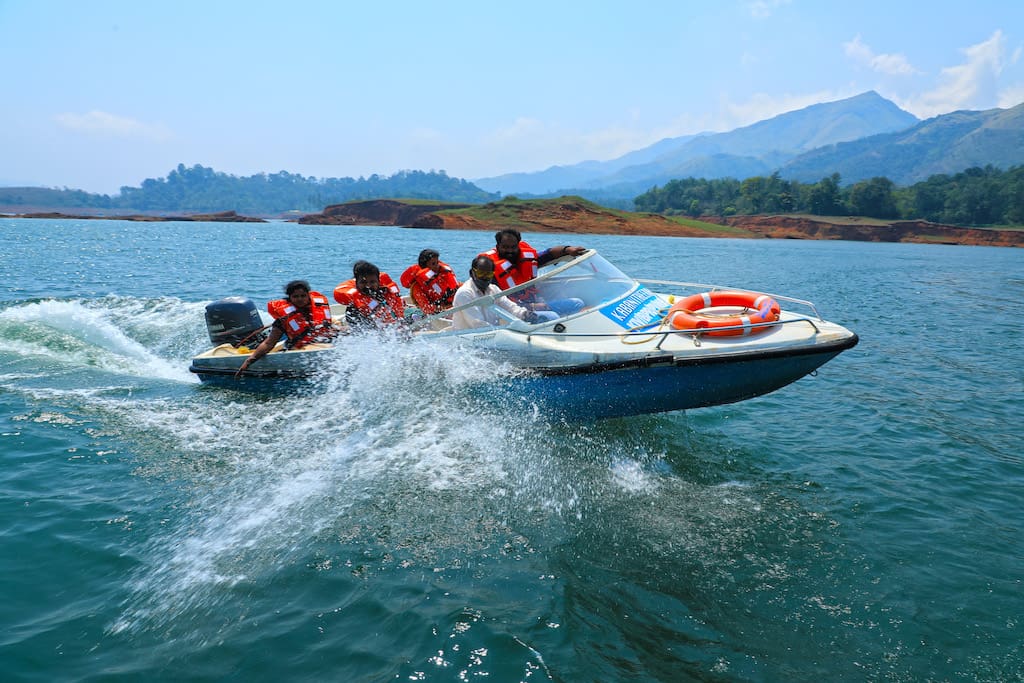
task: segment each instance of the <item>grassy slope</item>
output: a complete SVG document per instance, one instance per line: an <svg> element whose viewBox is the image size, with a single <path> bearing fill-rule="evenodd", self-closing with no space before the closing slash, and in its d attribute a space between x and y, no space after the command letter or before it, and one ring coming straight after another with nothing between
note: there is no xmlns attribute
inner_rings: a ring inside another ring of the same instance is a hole
<svg viewBox="0 0 1024 683"><path fill-rule="evenodd" d="M522 200L513 198L474 207L436 212L443 217L464 218L489 226L515 229L523 231L542 230L586 231L593 233L632 234L675 234L750 237L753 233L742 228L715 224L688 218L662 216L658 214L629 212L606 208L576 196L567 196L558 198Z"/></svg>

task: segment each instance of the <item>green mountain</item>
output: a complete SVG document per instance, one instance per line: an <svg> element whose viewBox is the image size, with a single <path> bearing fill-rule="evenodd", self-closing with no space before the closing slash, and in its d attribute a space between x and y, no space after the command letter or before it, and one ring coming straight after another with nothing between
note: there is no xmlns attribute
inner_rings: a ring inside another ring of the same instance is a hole
<svg viewBox="0 0 1024 683"><path fill-rule="evenodd" d="M118 214L137 212L156 213L209 213L231 211L250 216L274 216L292 212L312 212L322 210L325 206L355 200L399 197L473 203L483 203L499 199L498 195L486 192L465 180L448 176L445 172L402 171L387 177L373 175L368 178L331 178L319 179L286 172L239 177L197 165L190 167L180 164L164 178L147 179L138 187L122 187L119 195L92 194L77 190L38 188L0 188L0 212L21 213L52 210Z"/></svg>
<svg viewBox="0 0 1024 683"><path fill-rule="evenodd" d="M1024 103L1009 109L995 109L980 111L959 111L926 120L904 131L871 136L857 140L828 145L801 155L788 162L779 169L781 177L806 182L813 182L838 172L845 184L876 177L886 177L898 185L909 185L939 174L951 175L971 167L991 166L1005 170L1012 166L1024 164Z"/></svg>
<svg viewBox="0 0 1024 683"><path fill-rule="evenodd" d="M551 192L553 188L584 187L603 177L629 167L649 163L684 146L688 142L708 133L698 135L663 139L647 147L606 162L589 160L566 166L553 166L538 172L520 172L479 179L473 181L478 187L491 192L542 194Z"/></svg>
<svg viewBox="0 0 1024 683"><path fill-rule="evenodd" d="M767 175L800 154L822 146L905 129L918 122L917 118L871 90L847 99L814 105L728 132L665 140L655 145L607 162L585 162L575 167L560 167L559 175L546 171L533 174L517 174L474 180L479 187L508 194L565 194L571 191L591 198L598 191L623 197L633 197L656 185L662 185L672 179L690 177L720 178L725 177L744 178L756 175ZM589 180L571 185L554 184L572 178Z"/></svg>

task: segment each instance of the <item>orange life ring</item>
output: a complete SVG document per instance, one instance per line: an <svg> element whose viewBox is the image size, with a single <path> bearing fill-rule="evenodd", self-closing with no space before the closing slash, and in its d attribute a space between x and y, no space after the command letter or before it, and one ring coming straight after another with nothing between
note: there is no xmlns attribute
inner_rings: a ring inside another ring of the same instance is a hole
<svg viewBox="0 0 1024 683"><path fill-rule="evenodd" d="M674 329L687 330L715 330L702 333L708 336L747 336L764 332L772 328L758 324L775 322L780 318L780 305L772 297L763 294L729 291L712 291L693 295L676 302L669 311L667 318ZM699 314L702 309L719 306L741 307L752 310L739 315L727 315ZM730 327L735 329L717 329Z"/></svg>

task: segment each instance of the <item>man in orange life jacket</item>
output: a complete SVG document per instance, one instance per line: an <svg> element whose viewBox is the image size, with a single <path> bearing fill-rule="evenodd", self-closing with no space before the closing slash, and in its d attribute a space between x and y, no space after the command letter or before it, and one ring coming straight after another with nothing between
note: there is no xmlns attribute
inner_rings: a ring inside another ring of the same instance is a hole
<svg viewBox="0 0 1024 683"><path fill-rule="evenodd" d="M353 278L338 285L334 291L334 297L337 302L346 305L345 320L352 328L375 328L404 321L404 307L398 285L385 273L381 273L378 267L366 260L359 260L353 266Z"/></svg>
<svg viewBox="0 0 1024 683"><path fill-rule="evenodd" d="M579 256L587 250L581 246L559 246L550 248L539 253L521 238L521 234L513 229L505 229L495 233L496 247L479 255L489 258L495 265L494 282L503 290L522 284L537 276L539 267L564 256ZM545 301L533 287L511 297L520 305L536 312L544 319L551 320L577 312L583 307L583 300L576 298L569 298Z"/></svg>
<svg viewBox="0 0 1024 683"><path fill-rule="evenodd" d="M268 309L275 318L267 337L244 361L235 375L236 379L242 376L249 366L270 352L283 337L287 337L286 348L300 348L308 343L331 341L339 334L332 322L329 302L324 296L316 292L311 292L307 281L297 280L288 283L285 287L287 299L268 302Z"/></svg>
<svg viewBox="0 0 1024 683"><path fill-rule="evenodd" d="M421 251L417 263L404 271L400 279L402 285L408 289L413 300L424 314L431 315L452 308L452 299L460 284L452 268L440 260L438 251L430 248Z"/></svg>

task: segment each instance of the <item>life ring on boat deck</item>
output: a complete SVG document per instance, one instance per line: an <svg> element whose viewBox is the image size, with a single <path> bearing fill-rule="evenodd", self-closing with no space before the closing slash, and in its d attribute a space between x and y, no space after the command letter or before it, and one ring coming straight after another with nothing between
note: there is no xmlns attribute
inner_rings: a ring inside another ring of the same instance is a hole
<svg viewBox="0 0 1024 683"><path fill-rule="evenodd" d="M712 291L693 295L676 302L670 309L667 317L673 328L681 330L710 330L702 333L708 336L748 336L765 332L772 328L768 325L754 326L763 323L771 323L779 320L781 310L779 304L771 297L764 294L729 291ZM703 309L719 306L742 307L751 311L738 315L700 314ZM717 329L730 327L735 329Z"/></svg>

